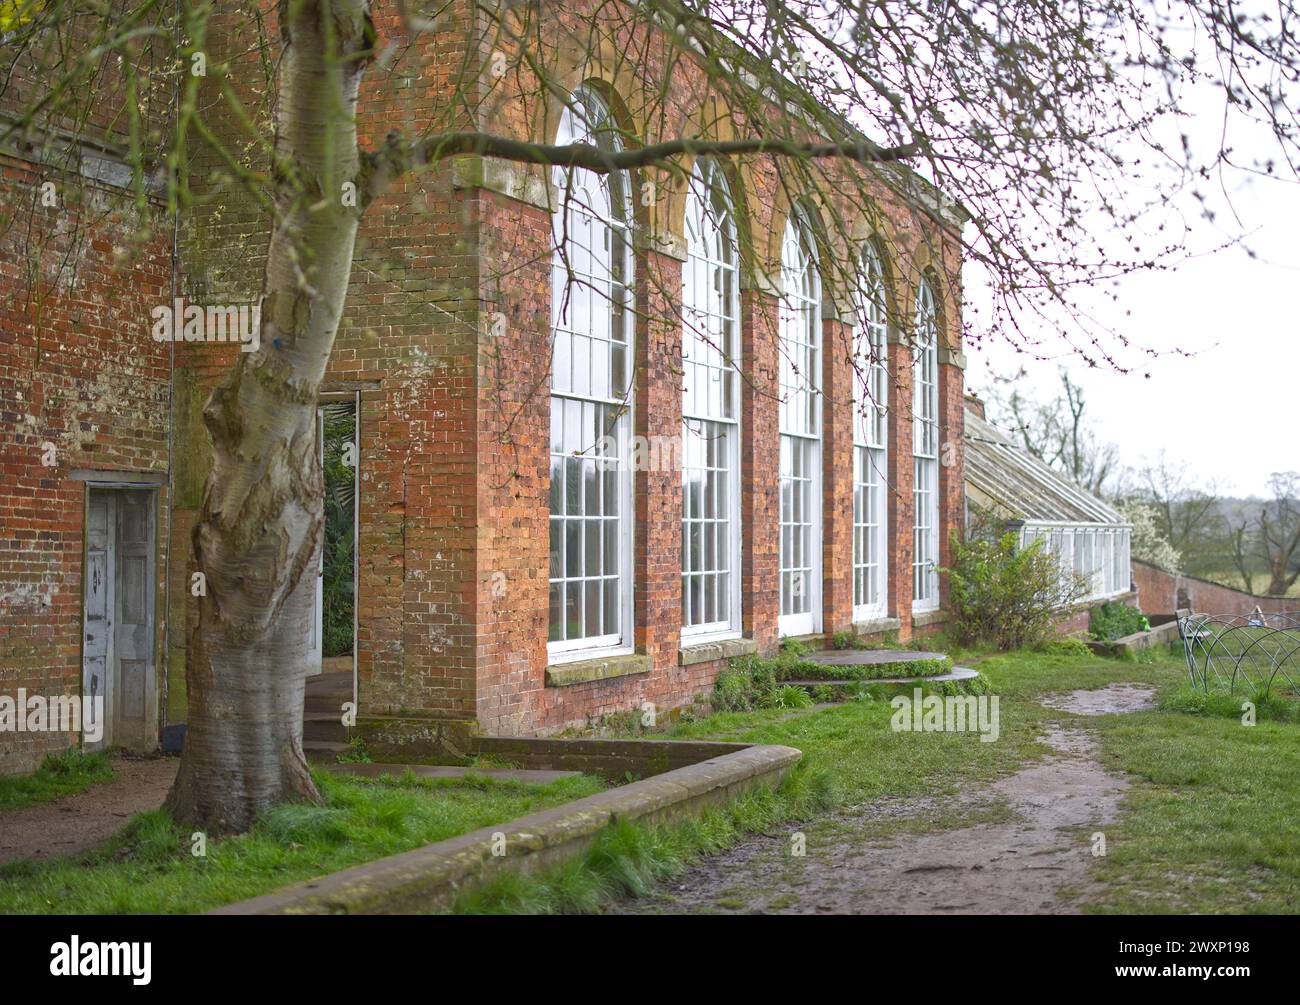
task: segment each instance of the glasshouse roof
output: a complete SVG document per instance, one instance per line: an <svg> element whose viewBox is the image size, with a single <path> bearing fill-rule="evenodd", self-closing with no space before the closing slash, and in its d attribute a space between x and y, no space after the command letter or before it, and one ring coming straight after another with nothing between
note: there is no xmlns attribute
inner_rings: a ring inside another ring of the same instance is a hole
<svg viewBox="0 0 1300 1005"><path fill-rule="evenodd" d="M969 503L994 511L1007 519L1040 524L1088 524L1100 526L1127 526L1127 522L1117 510L1076 485L1033 456L968 407L965 411L965 484Z"/></svg>

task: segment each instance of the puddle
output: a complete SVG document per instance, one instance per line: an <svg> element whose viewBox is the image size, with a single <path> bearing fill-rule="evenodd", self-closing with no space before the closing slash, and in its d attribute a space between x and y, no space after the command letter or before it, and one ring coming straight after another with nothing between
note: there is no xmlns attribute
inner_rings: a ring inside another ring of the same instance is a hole
<svg viewBox="0 0 1300 1005"><path fill-rule="evenodd" d="M1092 690L1078 690L1065 694L1050 695L1039 700L1045 706L1084 715L1099 715L1140 711L1155 708L1156 689L1148 686L1127 684L1111 684L1104 688Z"/></svg>

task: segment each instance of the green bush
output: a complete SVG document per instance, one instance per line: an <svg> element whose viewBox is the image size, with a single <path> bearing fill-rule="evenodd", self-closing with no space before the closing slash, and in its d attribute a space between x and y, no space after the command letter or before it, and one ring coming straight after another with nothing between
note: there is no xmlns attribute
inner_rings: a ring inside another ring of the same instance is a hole
<svg viewBox="0 0 1300 1005"><path fill-rule="evenodd" d="M767 690L760 694L758 703L760 707L772 708L795 709L811 707L813 703L812 697L804 688L793 685L780 685Z"/></svg>
<svg viewBox="0 0 1300 1005"><path fill-rule="evenodd" d="M989 645L1003 651L1042 643L1055 634L1055 613L1082 598L1087 587L1082 579L1070 570L1064 570L1040 539L1019 548L1016 534L1009 533L996 540L972 540L964 543L955 532L951 535L952 567L941 570L949 576L951 603L955 618L951 626L958 642Z"/></svg>
<svg viewBox="0 0 1300 1005"><path fill-rule="evenodd" d="M1150 629L1149 620L1135 607L1116 602L1106 601L1091 612L1089 628L1093 637L1100 641L1111 641Z"/></svg>
<svg viewBox="0 0 1300 1005"><path fill-rule="evenodd" d="M803 688L781 683L789 672L788 667L797 665L818 666L805 660L787 654L771 659L749 656L732 659L727 667L716 678L712 704L714 711L748 711L758 708L803 708L812 704L811 696Z"/></svg>

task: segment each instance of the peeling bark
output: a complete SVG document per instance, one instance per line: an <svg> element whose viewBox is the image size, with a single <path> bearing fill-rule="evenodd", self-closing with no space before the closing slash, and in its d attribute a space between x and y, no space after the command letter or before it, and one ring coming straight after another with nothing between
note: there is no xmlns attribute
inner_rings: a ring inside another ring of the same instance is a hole
<svg viewBox="0 0 1300 1005"><path fill-rule="evenodd" d="M213 464L193 538L194 562L207 578L197 626L190 633L187 664L188 728L180 772L165 805L174 818L217 834L245 832L260 813L284 800L320 801L302 752L302 719L310 629L323 523L323 478L316 446L316 402L346 297L360 210L343 205L342 183L357 181L360 163L354 122L358 89L374 41L366 0L294 0L279 4L283 50L275 142L277 223L269 247L263 286L260 349L242 357L205 406L204 419L214 444Z"/></svg>

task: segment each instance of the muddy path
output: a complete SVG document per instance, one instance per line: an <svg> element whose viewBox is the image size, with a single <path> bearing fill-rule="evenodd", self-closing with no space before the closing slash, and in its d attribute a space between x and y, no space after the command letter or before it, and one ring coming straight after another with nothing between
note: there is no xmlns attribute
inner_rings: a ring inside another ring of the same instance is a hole
<svg viewBox="0 0 1300 1005"><path fill-rule="evenodd" d="M1105 771L1097 760L1095 731L1076 722L1051 724L1043 740L1052 754L992 784L944 801L886 801L849 809L805 826L804 856L792 854L795 841L789 832L756 837L725 853L700 862L653 897L623 903L617 910L629 913L920 914L1075 914L1093 887L1088 875L1095 834L1113 821L1128 782ZM1151 707L1154 691L1136 685L1115 685L1095 691L1049 696L1042 704L1086 715L1133 711ZM941 830L907 830L908 821L919 821L936 812L982 822ZM881 837L882 823L892 831Z"/></svg>
<svg viewBox="0 0 1300 1005"><path fill-rule="evenodd" d="M118 755L110 759L116 776L113 780L92 786L83 792L19 809L0 811L0 865L21 859L42 860L86 851L111 837L137 812L156 809L161 806L176 774L179 757L132 758Z"/></svg>

